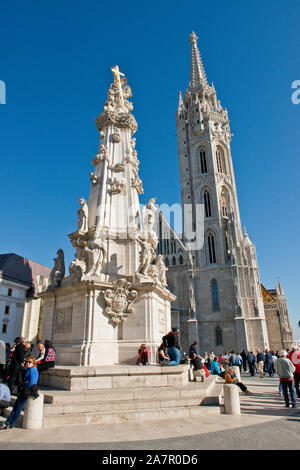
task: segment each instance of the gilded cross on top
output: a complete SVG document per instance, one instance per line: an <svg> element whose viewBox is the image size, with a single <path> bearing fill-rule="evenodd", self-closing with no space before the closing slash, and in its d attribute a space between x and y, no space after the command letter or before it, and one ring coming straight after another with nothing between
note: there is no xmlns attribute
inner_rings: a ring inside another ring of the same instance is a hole
<svg viewBox="0 0 300 470"><path fill-rule="evenodd" d="M114 76L114 82L118 84L119 90L120 95L121 103L124 104L124 100L122 87L121 83L120 76L123 76L124 78L124 74L120 72L118 65L115 65L117 66L111 68L112 71Z"/></svg>

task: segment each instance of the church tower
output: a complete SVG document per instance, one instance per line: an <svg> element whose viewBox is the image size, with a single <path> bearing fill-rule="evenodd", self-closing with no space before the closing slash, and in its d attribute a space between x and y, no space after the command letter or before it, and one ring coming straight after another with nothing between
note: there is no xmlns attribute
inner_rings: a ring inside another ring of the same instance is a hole
<svg viewBox="0 0 300 470"><path fill-rule="evenodd" d="M189 86L184 95L180 92L176 118L182 206L184 217L190 212L192 223L183 219L183 242L189 253L189 263L188 272L192 271L194 290L199 349L218 352L230 349L240 350L245 349L254 350L268 348L268 337L255 248L251 242L246 231L242 233L235 180L230 147L231 135L227 109L222 107L213 84L209 85L197 44L197 36L193 32L190 36L191 52L191 76ZM197 246L190 244L191 236L186 227L192 227L197 234ZM187 284L191 275L185 275ZM173 269L169 269L170 282Z"/></svg>

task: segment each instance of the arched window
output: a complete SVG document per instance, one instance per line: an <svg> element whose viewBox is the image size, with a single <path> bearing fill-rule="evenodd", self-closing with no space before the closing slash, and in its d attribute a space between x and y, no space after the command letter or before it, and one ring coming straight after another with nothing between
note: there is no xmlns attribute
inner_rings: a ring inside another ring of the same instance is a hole
<svg viewBox="0 0 300 470"><path fill-rule="evenodd" d="M204 149L200 149L199 156L199 167L200 173L207 173L207 168L206 153Z"/></svg>
<svg viewBox="0 0 300 470"><path fill-rule="evenodd" d="M6 334L7 332L8 324L9 320L8 319L4 319L2 325L2 334Z"/></svg>
<svg viewBox="0 0 300 470"><path fill-rule="evenodd" d="M210 233L207 237L208 255L209 263L211 264L215 264L216 262L216 256L215 243L215 239L214 235Z"/></svg>
<svg viewBox="0 0 300 470"><path fill-rule="evenodd" d="M210 194L208 190L206 189L205 188L204 195L204 199L205 213L205 217L210 217L212 216L211 207Z"/></svg>
<svg viewBox="0 0 300 470"><path fill-rule="evenodd" d="M167 257L165 257L165 265L168 266L169 266L169 258Z"/></svg>
<svg viewBox="0 0 300 470"><path fill-rule="evenodd" d="M172 259L172 264L175 265L176 265L176 259L174 255Z"/></svg>
<svg viewBox="0 0 300 470"><path fill-rule="evenodd" d="M217 147L216 151L216 155L217 171L220 173L226 173L226 168L224 154L224 153L222 149L223 148Z"/></svg>
<svg viewBox="0 0 300 470"><path fill-rule="evenodd" d="M228 202L226 194L224 190L223 190L221 194L221 208L222 216L224 217L228 217Z"/></svg>
<svg viewBox="0 0 300 470"><path fill-rule="evenodd" d="M219 346L223 344L222 336L222 332L220 327L218 325L215 330L216 344L216 346Z"/></svg>
<svg viewBox="0 0 300 470"><path fill-rule="evenodd" d="M182 266L183 262L183 258L181 254L179 257L179 264L181 264Z"/></svg>
<svg viewBox="0 0 300 470"><path fill-rule="evenodd" d="M213 311L218 311L220 310L219 303L218 286L217 282L214 278L211 283L212 303L213 303Z"/></svg>

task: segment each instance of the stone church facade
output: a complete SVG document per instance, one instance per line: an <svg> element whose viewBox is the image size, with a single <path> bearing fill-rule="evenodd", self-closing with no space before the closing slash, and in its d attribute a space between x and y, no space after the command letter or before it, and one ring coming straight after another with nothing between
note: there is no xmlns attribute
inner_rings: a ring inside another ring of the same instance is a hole
<svg viewBox="0 0 300 470"><path fill-rule="evenodd" d="M218 99L214 85L208 83L197 44L197 37L193 32L190 37L191 49L191 80L184 96L180 93L176 118L182 206L182 235L177 235L171 227L168 220L160 213L157 229L159 238L158 252L163 255L168 269L167 274L169 288L176 296L176 301L172 303L172 325L180 328L182 341L185 347L194 339L198 340L199 350L219 353L229 350L249 350L264 349L273 344L270 314L264 302L255 247L249 238L246 229L242 232L230 145L231 136L228 113L222 106Z"/></svg>

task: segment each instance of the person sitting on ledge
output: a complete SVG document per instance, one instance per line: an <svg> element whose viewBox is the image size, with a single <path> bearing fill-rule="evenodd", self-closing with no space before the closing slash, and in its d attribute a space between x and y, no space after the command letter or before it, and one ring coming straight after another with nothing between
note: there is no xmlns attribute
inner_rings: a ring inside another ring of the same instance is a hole
<svg viewBox="0 0 300 470"><path fill-rule="evenodd" d="M149 360L149 351L146 346L145 344L142 344L139 349L138 352L138 358L136 364L142 366L146 366L150 365Z"/></svg>
<svg viewBox="0 0 300 470"><path fill-rule="evenodd" d="M49 340L45 340L45 345L41 343L38 344L39 354L36 360L39 374L40 373L45 370L49 370L47 369L52 368L55 366L55 350L51 341Z"/></svg>
<svg viewBox="0 0 300 470"><path fill-rule="evenodd" d="M206 372L203 366L204 362L204 359L195 353L193 353L193 357L191 359L191 363L193 366L193 374L194 378L193 381L197 381L197 376L201 377L201 380L203 383L206 377Z"/></svg>
<svg viewBox="0 0 300 470"><path fill-rule="evenodd" d="M229 368L229 369L225 376L225 384L234 384L238 386L245 394L249 394L249 392L246 386L241 382L239 382L237 377L233 368Z"/></svg>
<svg viewBox="0 0 300 470"><path fill-rule="evenodd" d="M168 363L170 359L169 355L168 357L167 349L164 344L163 342L158 349L159 362L161 366L166 366Z"/></svg>
<svg viewBox="0 0 300 470"><path fill-rule="evenodd" d="M218 375L222 377L223 378L225 378L224 368L218 363L218 357L217 359L216 355L211 363L211 375Z"/></svg>

